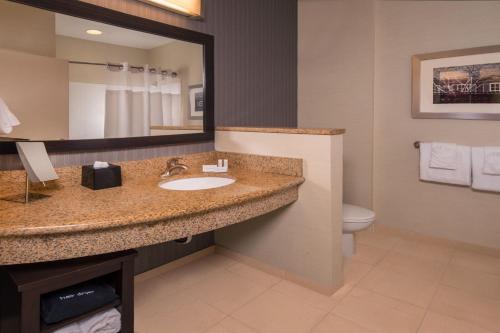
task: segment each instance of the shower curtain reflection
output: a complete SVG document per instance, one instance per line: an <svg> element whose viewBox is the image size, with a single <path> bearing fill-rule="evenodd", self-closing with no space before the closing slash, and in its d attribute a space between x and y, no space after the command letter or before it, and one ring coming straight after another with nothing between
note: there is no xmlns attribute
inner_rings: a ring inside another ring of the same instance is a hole
<svg viewBox="0 0 500 333"><path fill-rule="evenodd" d="M116 137L149 136L151 125L182 126L181 91L181 79L149 72L149 66L145 65L143 71L131 68L127 63L123 63L123 68L108 67L106 80L104 137Z"/></svg>

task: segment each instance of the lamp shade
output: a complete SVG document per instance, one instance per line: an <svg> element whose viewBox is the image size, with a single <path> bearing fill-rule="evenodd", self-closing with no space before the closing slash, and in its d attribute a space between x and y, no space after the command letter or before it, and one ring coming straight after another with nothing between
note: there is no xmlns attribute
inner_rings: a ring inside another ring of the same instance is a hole
<svg viewBox="0 0 500 333"><path fill-rule="evenodd" d="M201 5L202 0L138 0L158 7L164 8L177 13L189 16L198 17L202 15L202 3Z"/></svg>

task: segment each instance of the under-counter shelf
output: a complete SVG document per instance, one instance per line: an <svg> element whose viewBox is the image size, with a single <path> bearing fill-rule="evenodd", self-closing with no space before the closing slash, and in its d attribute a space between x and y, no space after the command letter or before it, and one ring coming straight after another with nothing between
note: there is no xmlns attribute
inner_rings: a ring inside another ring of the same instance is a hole
<svg viewBox="0 0 500 333"><path fill-rule="evenodd" d="M120 306L121 310L122 333L133 333L134 315L134 286L133 282L134 274L134 260L137 253L134 249L115 253L69 260L43 263L6 266L0 267L0 293L2 297L0 304L0 333L50 333L64 326L88 317L99 312ZM47 325L40 320L40 301L41 295L98 278L105 278L115 288L119 298L115 303L111 303L77 317L71 318L55 324Z"/></svg>

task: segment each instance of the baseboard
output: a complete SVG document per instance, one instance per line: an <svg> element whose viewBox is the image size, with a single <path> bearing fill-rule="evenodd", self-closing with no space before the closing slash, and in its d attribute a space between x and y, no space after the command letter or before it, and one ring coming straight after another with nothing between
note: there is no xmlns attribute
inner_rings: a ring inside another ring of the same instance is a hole
<svg viewBox="0 0 500 333"><path fill-rule="evenodd" d="M319 284L282 269L280 269L251 257L239 253L220 246L211 246L207 248L194 253L151 270L135 276L135 283L140 283L186 265L193 262L215 253L232 259L264 272L285 280L289 281L322 294L329 296L336 292L340 288L333 288L325 286Z"/></svg>
<svg viewBox="0 0 500 333"><path fill-rule="evenodd" d="M459 240L455 240L451 239L415 231L409 229L396 227L394 226L381 223L375 223L373 228L378 228L383 230L387 232L392 232L404 238L406 238L439 244L443 244L454 248L458 250L468 251L475 252L479 254L487 255L496 257L500 257L500 248L494 248L467 242Z"/></svg>
<svg viewBox="0 0 500 333"><path fill-rule="evenodd" d="M276 267L251 257L242 254L216 244L215 249L216 254L222 255L269 274L294 283L328 296L333 295L341 286L337 288L328 287L309 280L287 271Z"/></svg>
<svg viewBox="0 0 500 333"><path fill-rule="evenodd" d="M211 246L199 251L198 251L186 256L171 262L148 271L135 276L134 283L142 282L148 280L157 276L173 270L186 265L190 263L198 260L211 254L215 253L215 246Z"/></svg>

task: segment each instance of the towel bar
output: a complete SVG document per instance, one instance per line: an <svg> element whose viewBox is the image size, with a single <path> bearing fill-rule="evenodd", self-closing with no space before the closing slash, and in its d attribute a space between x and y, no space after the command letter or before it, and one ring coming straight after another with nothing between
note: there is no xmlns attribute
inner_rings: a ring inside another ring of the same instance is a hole
<svg viewBox="0 0 500 333"><path fill-rule="evenodd" d="M413 143L415 149L419 149L420 147L420 142L419 141L415 141L414 144Z"/></svg>

